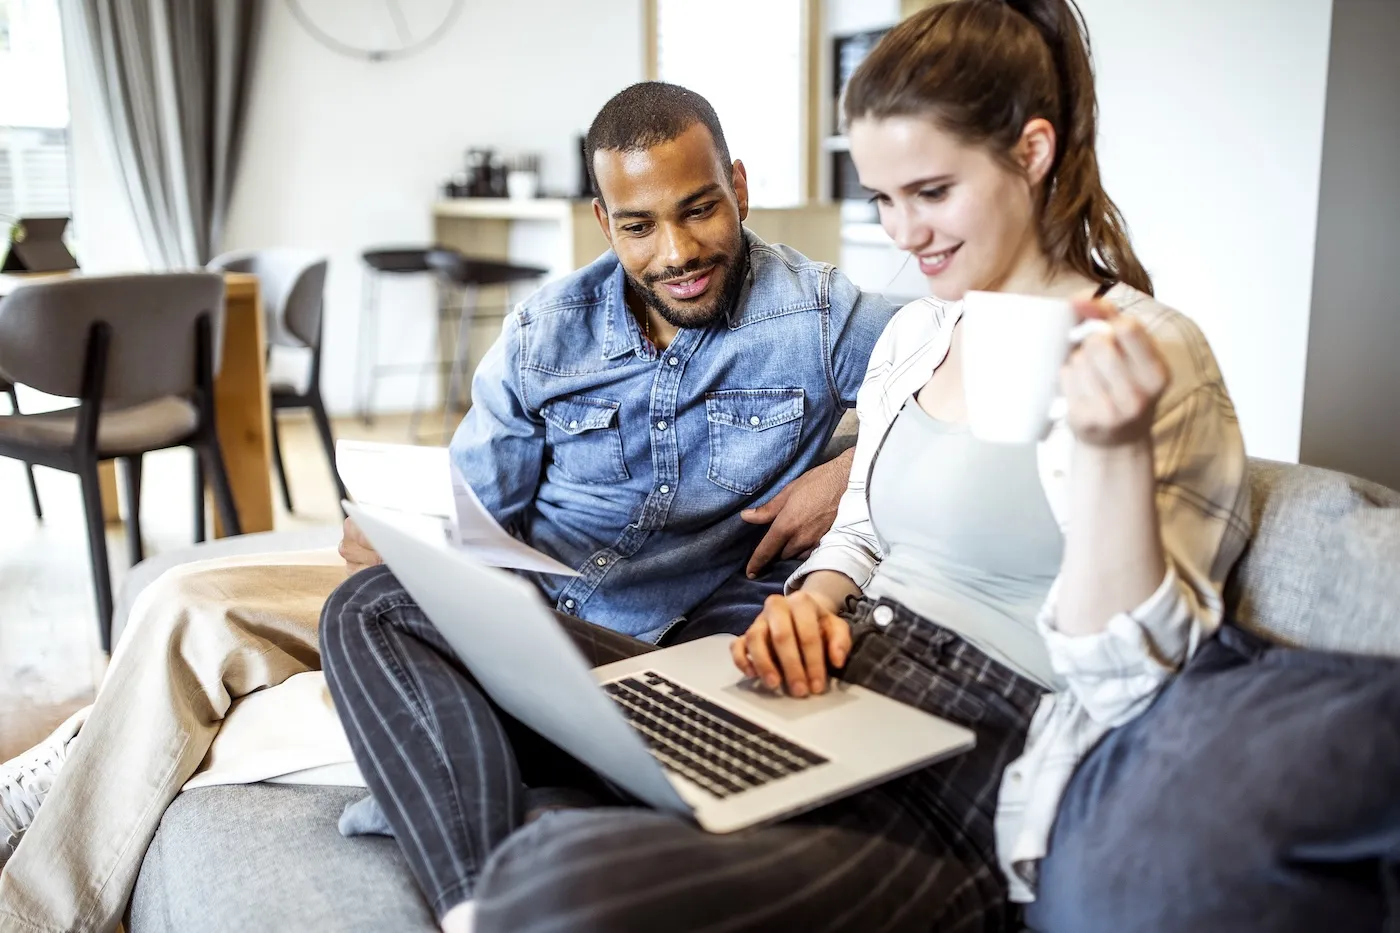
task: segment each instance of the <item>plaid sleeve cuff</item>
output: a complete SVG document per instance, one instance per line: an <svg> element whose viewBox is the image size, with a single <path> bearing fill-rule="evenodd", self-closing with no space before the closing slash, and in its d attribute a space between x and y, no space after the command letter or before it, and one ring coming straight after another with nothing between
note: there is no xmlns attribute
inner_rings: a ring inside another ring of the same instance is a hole
<svg viewBox="0 0 1400 933"><path fill-rule="evenodd" d="M1056 673L1065 680L1092 719L1114 727L1138 715L1168 679L1175 675L1186 654L1176 646L1183 645L1192 621L1176 569L1169 567L1159 588L1134 610L1113 616L1102 632L1090 635L1067 635L1054 628L1056 599L1051 596L1037 621Z"/></svg>

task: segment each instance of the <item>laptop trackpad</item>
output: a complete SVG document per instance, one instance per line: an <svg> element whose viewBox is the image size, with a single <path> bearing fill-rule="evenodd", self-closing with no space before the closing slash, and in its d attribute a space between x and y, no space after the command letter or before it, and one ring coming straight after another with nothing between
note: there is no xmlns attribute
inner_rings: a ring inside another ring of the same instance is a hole
<svg viewBox="0 0 1400 933"><path fill-rule="evenodd" d="M792 698L781 692L772 692L755 678L747 678L735 684L721 688L719 692L739 711L746 707L754 708L787 721L795 722L812 715L826 713L854 701L855 697L847 685L839 681L831 681L825 694L803 698Z"/></svg>

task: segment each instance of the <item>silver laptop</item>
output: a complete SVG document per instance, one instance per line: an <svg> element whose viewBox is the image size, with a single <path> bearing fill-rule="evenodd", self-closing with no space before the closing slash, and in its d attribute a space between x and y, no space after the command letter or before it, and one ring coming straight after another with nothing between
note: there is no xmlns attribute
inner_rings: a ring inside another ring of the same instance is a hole
<svg viewBox="0 0 1400 933"><path fill-rule="evenodd" d="M824 695L798 699L773 694L745 678L734 666L728 649L733 636L712 636L592 669L531 584L508 572L484 566L443 541L435 528L406 523L392 512L346 503L346 508L391 569L495 702L516 718L640 800L656 808L688 815L707 831L723 833L773 821L813 808L972 748L976 738L968 730L858 686L834 682Z"/></svg>

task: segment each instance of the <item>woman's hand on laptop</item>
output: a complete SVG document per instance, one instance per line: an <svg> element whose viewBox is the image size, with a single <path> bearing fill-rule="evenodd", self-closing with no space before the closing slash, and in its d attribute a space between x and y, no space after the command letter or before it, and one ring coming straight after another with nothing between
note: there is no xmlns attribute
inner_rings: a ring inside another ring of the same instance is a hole
<svg viewBox="0 0 1400 933"><path fill-rule="evenodd" d="M747 632L732 643L732 655L737 667L748 676L760 679L770 689L776 690L785 683L790 696L799 698L824 693L827 685L827 667L840 668L844 665L851 648L850 627L846 620L836 614L834 603L803 589L789 595L773 595L766 600L763 610Z"/></svg>
<svg viewBox="0 0 1400 933"><path fill-rule="evenodd" d="M343 536L338 549L340 555L346 562L347 576L352 575L361 570L383 563L382 559L372 546L363 532L348 516L343 523Z"/></svg>

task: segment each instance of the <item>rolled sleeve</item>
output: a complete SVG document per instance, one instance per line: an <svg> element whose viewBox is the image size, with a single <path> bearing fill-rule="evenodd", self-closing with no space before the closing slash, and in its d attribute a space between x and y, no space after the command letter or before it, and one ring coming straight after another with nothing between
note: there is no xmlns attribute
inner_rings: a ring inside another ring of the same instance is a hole
<svg viewBox="0 0 1400 933"><path fill-rule="evenodd" d="M1093 720L1113 728L1138 715L1168 680L1174 676L1191 653L1203 627L1195 623L1181 580L1175 568L1169 568L1157 590L1135 609L1113 616L1102 631L1091 635L1066 635L1054 627L1054 599L1049 600L1036 621L1048 649L1053 671L1062 678Z"/></svg>
<svg viewBox="0 0 1400 933"><path fill-rule="evenodd" d="M864 592L873 578L879 560L863 544L843 541L826 542L825 538L818 548L785 582L785 593L789 594L800 588L807 577L818 571L835 571L847 576Z"/></svg>

